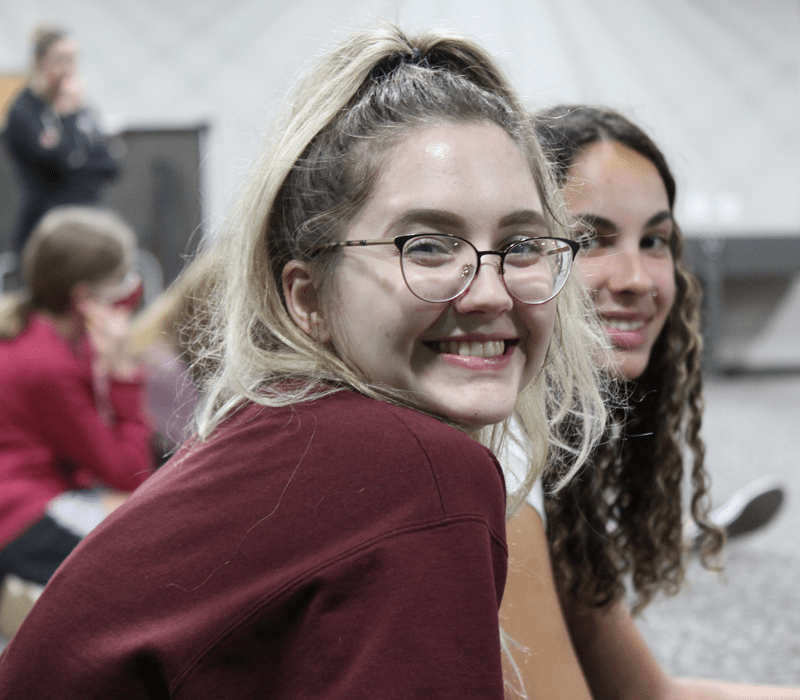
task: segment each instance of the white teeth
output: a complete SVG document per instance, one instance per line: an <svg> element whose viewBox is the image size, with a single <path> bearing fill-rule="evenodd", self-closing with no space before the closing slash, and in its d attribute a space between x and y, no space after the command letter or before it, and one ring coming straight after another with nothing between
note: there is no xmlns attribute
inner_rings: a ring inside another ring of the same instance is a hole
<svg viewBox="0 0 800 700"><path fill-rule="evenodd" d="M485 358L503 355L505 348L505 341L474 342L462 341L437 342L437 349L441 352L455 355L481 357Z"/></svg>
<svg viewBox="0 0 800 700"><path fill-rule="evenodd" d="M607 325L616 330L627 332L635 331L639 330L645 326L645 322L642 320L628 321L620 319L606 319L605 321Z"/></svg>

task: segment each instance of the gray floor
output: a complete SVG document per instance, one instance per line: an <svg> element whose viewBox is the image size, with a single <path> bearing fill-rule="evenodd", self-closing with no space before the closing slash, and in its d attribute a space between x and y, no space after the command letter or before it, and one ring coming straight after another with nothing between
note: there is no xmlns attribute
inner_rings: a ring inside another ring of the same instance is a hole
<svg viewBox="0 0 800 700"><path fill-rule="evenodd" d="M688 587L675 598L657 601L644 611L640 627L660 661L674 675L718 678L732 681L800 685L800 482L800 374L756 375L708 380L706 388L706 413L703 433L707 444L709 468L713 478L712 493L716 503L756 477L773 474L786 486L788 498L774 523L760 531L733 541L727 546L725 574L720 578L696 565L690 566Z"/></svg>

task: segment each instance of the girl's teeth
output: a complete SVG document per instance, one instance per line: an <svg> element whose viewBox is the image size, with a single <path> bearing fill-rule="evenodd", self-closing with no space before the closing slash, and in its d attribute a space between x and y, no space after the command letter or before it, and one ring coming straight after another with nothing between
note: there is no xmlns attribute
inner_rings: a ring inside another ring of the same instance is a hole
<svg viewBox="0 0 800 700"><path fill-rule="evenodd" d="M626 332L637 331L644 327L645 323L643 320L629 321L618 319L606 319L607 325L619 331Z"/></svg>
<svg viewBox="0 0 800 700"><path fill-rule="evenodd" d="M450 341L448 342L442 342L438 344L440 351L445 353L463 356L485 357L483 358L498 356L503 354L505 349L505 345L504 341L475 342L459 341Z"/></svg>

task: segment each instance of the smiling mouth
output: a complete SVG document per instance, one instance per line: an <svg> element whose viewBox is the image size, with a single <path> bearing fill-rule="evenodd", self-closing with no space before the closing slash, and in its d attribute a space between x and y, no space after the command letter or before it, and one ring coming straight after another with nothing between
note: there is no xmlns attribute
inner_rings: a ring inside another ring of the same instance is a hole
<svg viewBox="0 0 800 700"><path fill-rule="evenodd" d="M427 344L437 352L455 355L488 358L502 356L517 342L513 340L498 340L485 342L461 341L434 342Z"/></svg>
<svg viewBox="0 0 800 700"><path fill-rule="evenodd" d="M611 319L607 318L603 320L607 326L616 330L623 332L632 332L640 330L646 325L644 320L635 320L631 321L620 319Z"/></svg>

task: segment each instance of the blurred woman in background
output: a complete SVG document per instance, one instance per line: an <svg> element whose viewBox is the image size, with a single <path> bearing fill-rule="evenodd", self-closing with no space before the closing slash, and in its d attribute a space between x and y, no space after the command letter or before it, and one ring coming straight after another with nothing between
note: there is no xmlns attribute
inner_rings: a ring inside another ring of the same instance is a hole
<svg viewBox="0 0 800 700"><path fill-rule="evenodd" d="M28 293L3 297L0 317L0 576L10 574L44 585L81 538L151 473L150 429L143 408L143 375L125 351L131 298L136 296L141 281L131 269L135 253L135 236L127 224L109 212L81 207L62 207L48 212L29 240L23 254L23 274ZM112 491L92 490L101 485Z"/></svg>

